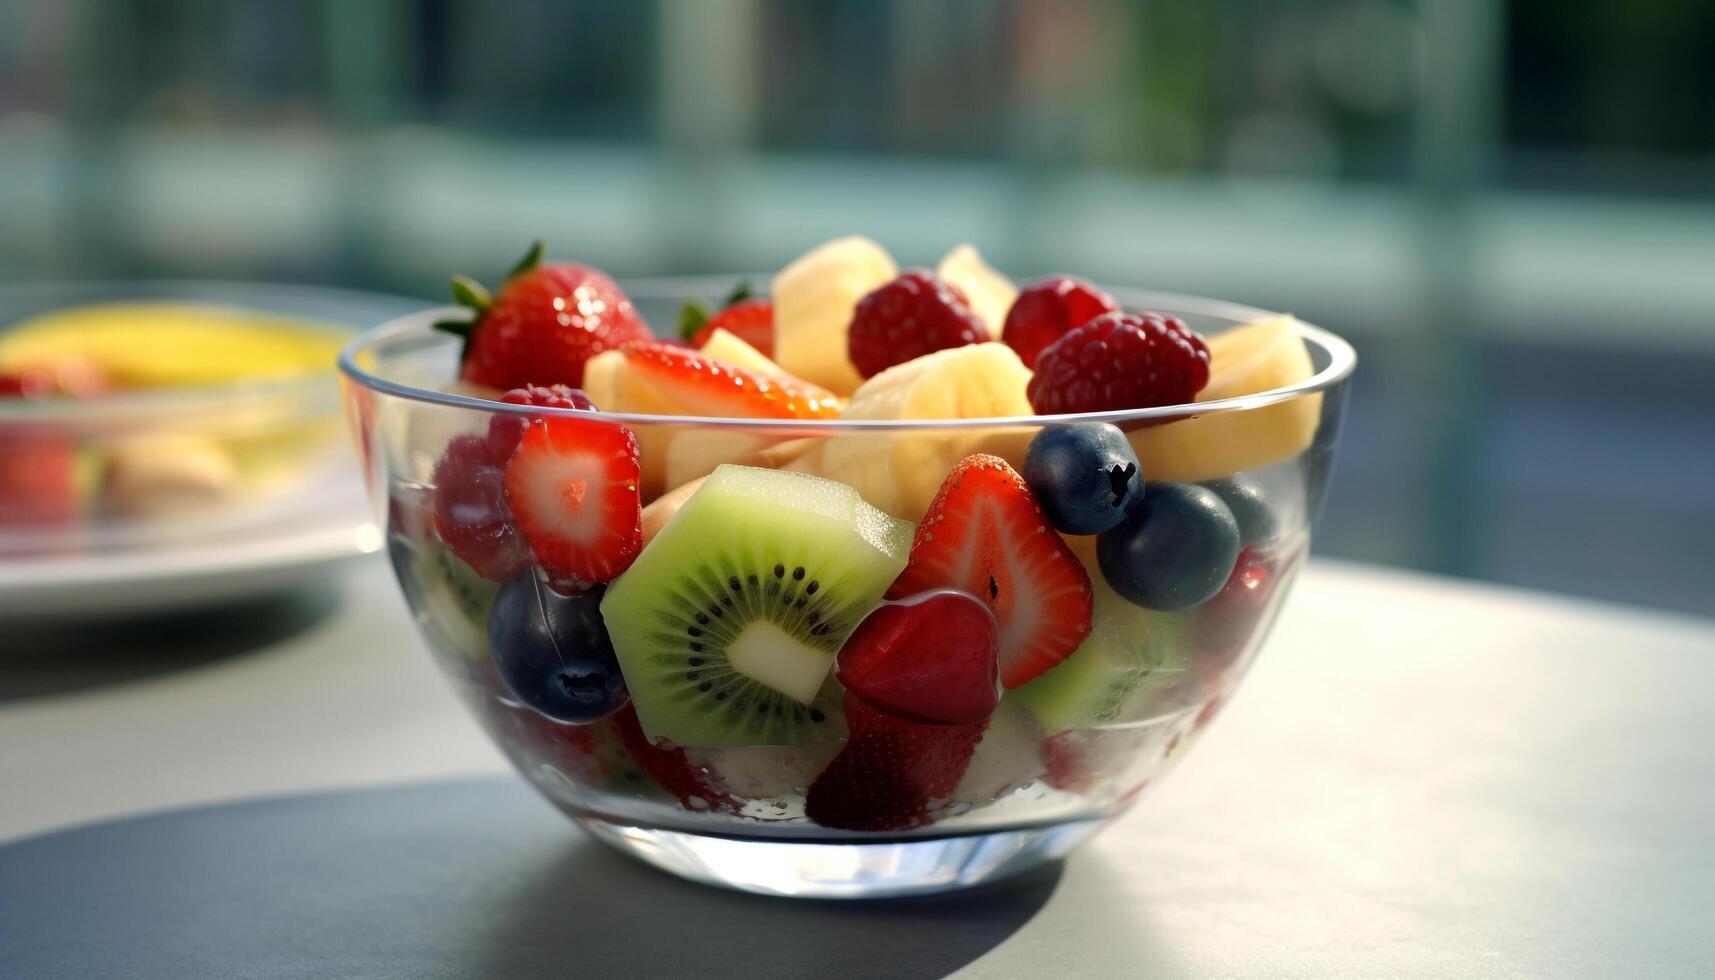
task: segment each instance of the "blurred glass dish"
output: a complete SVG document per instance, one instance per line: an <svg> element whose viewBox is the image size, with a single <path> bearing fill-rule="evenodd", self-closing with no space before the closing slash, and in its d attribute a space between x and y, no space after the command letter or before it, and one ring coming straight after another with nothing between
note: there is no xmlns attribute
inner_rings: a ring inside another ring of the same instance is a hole
<svg viewBox="0 0 1715 980"><path fill-rule="evenodd" d="M282 582L282 574L373 549L357 480L343 443L334 355L353 330L421 306L407 299L320 288L258 284L165 282L20 285L0 288L0 614L58 614L110 609L136 610L238 597Z"/></svg>

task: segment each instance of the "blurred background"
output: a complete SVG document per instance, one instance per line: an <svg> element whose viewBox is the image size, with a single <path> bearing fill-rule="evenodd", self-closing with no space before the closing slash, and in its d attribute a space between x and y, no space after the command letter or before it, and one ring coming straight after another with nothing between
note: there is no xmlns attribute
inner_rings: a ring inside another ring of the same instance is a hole
<svg viewBox="0 0 1715 980"><path fill-rule="evenodd" d="M165 276L319 282L440 299L452 270L493 280L541 233L558 256L586 260L621 276L770 269L836 234L869 233L907 263L927 263L966 239L1019 279L1064 270L1117 284L1212 295L1292 312L1351 337L1363 359L1348 414L1348 442L1317 543L1319 552L1706 614L1715 585L1715 5L1705 0L1308 0L1156 0L662 0L627 2L412 0L0 0L0 282Z"/></svg>

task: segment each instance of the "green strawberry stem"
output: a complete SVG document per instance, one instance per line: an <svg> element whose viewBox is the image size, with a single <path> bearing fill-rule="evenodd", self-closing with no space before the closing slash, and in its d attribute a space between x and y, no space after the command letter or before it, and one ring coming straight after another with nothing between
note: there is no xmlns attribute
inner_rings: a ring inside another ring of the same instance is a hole
<svg viewBox="0 0 1715 980"><path fill-rule="evenodd" d="M455 274L451 279L451 292L456 303L471 310L473 314L469 320L449 320L435 323L434 328L457 336L465 341L464 353L468 353L469 344L476 324L494 303L493 297L487 288L472 278ZM542 260L545 246L543 239L538 238L508 273L504 281L508 282L536 269Z"/></svg>
<svg viewBox="0 0 1715 980"><path fill-rule="evenodd" d="M544 252L544 239L538 238L533 243L531 247L506 276L506 280L511 280L536 269L542 260Z"/></svg>
<svg viewBox="0 0 1715 980"><path fill-rule="evenodd" d="M454 275L451 279L451 292L456 303L472 311L472 317L467 320L446 320L435 323L434 328L462 338L466 343L467 348L476 323L493 303L492 297L486 288L474 280L462 275Z"/></svg>
<svg viewBox="0 0 1715 980"><path fill-rule="evenodd" d="M676 328L678 336L687 340L693 339L696 334L711 318L713 313L707 304L699 300L687 300L681 308ZM721 304L719 309L724 310L754 296L748 282L740 282Z"/></svg>
<svg viewBox="0 0 1715 980"><path fill-rule="evenodd" d="M748 281L741 281L727 297L722 305L723 310L751 298L754 294L750 287Z"/></svg>
<svg viewBox="0 0 1715 980"><path fill-rule="evenodd" d="M493 301L492 296L486 288L476 281L461 275L454 275L451 279L451 289L454 299L459 305L467 307L479 315L487 311Z"/></svg>
<svg viewBox="0 0 1715 980"><path fill-rule="evenodd" d="M692 340L698 331L708 322L712 315L707 305L699 301L691 300L684 303L680 310L676 327L677 335L686 340Z"/></svg>

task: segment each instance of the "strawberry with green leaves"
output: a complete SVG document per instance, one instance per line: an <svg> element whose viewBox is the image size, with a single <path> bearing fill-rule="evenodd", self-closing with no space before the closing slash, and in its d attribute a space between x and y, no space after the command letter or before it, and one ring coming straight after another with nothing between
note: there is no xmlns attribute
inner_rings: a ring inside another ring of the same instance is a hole
<svg viewBox="0 0 1715 980"><path fill-rule="evenodd" d="M624 292L604 272L572 262L542 262L543 243L539 240L509 274L495 295L473 280L457 275L451 281L454 298L474 313L470 320L444 322L436 326L465 339L460 375L462 381L504 390L532 384L582 386L584 363L600 352L651 339L651 332Z"/></svg>
<svg viewBox="0 0 1715 980"><path fill-rule="evenodd" d="M716 330L723 329L733 334L767 357L773 357L773 304L769 298L753 296L748 285L741 284L725 301L719 311L711 313L701 301L687 302L681 309L677 333L695 348L704 347Z"/></svg>

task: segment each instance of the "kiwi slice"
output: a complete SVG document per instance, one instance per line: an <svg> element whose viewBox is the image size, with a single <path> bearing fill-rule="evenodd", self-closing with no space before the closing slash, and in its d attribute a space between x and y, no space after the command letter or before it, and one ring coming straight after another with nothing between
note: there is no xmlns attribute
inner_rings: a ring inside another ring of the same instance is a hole
<svg viewBox="0 0 1715 980"><path fill-rule="evenodd" d="M419 546L409 565L397 564L402 580L409 578L406 589L415 602L419 620L428 620L443 645L474 662L489 656L487 620L500 586L480 576L471 567L437 542Z"/></svg>
<svg viewBox="0 0 1715 980"><path fill-rule="evenodd" d="M602 612L644 733L683 746L798 745L839 736L837 686L827 681L834 656L848 635L880 599L907 562L914 527L866 504L850 486L803 474L724 464L715 470L604 595Z"/></svg>
<svg viewBox="0 0 1715 980"><path fill-rule="evenodd" d="M1092 575L1094 602L1091 634L1073 654L1035 679L1007 693L1006 701L1018 703L1035 714L1046 733L1147 720L1174 705L1182 685L1195 680L1190 661L1195 637L1189 615L1144 609L1115 594L1098 575Z"/></svg>

